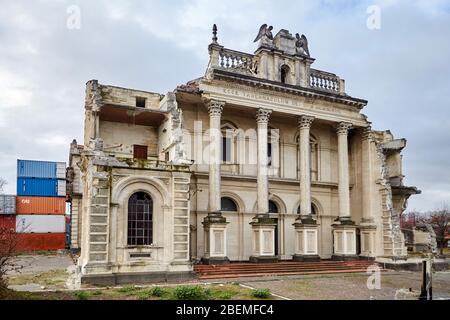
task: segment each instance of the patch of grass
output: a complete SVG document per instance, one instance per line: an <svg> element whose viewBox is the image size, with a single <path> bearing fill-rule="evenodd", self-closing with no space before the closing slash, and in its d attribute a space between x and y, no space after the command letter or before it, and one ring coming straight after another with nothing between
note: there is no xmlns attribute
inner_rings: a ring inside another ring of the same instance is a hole
<svg viewBox="0 0 450 320"><path fill-rule="evenodd" d="M178 300L199 300L206 299L210 296L210 291L201 287L197 285L198 286L180 286L176 287L173 291L173 298L177 299Z"/></svg>
<svg viewBox="0 0 450 320"><path fill-rule="evenodd" d="M138 293L141 289L137 287L133 286L126 286L115 290L119 293L121 293L127 295L134 295Z"/></svg>
<svg viewBox="0 0 450 320"><path fill-rule="evenodd" d="M86 291L76 291L78 292L74 292L74 296L79 300L87 300L91 297L91 293L90 293Z"/></svg>
<svg viewBox="0 0 450 320"><path fill-rule="evenodd" d="M269 298L271 295L271 293L269 289L253 289L251 293L252 297L256 298L265 299Z"/></svg>
<svg viewBox="0 0 450 320"><path fill-rule="evenodd" d="M136 295L139 300L147 300L153 297L160 298L166 295L167 295L167 291L163 289L160 287L154 287L152 288L148 288L140 290Z"/></svg>

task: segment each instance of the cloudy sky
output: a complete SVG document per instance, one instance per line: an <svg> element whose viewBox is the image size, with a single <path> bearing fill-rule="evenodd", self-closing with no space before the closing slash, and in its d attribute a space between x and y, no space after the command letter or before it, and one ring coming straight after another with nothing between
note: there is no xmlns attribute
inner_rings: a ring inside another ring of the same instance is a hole
<svg viewBox="0 0 450 320"><path fill-rule="evenodd" d="M343 1L273 1L267 0L205 1L132 1L110 0L87 1L41 0L0 0L0 176L8 181L6 192L15 194L16 158L68 161L68 144L75 138L82 143L83 110L85 82L90 79L97 79L102 83L135 88L163 93L173 90L177 85L203 75L208 61L207 46L210 42L212 24L217 23L219 30L219 42L227 47L242 51L254 52L253 40L261 24L268 23L274 26L275 33L282 28L306 34L309 40L311 54L316 60L314 67L336 73L346 80L347 92L353 96L368 99L369 103L364 112L377 130L391 129L395 136L407 138L408 144L403 153L406 183L420 188L424 193L409 200L409 209L431 210L450 198L450 1L425 0ZM380 8L380 29L367 28L368 8L372 4ZM79 8L80 28L67 28L74 25L72 18Z"/></svg>

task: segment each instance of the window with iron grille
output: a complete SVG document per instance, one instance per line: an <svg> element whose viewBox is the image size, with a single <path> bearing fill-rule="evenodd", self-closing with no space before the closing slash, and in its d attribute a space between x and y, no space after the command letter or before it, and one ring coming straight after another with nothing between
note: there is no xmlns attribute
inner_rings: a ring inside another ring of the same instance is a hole
<svg viewBox="0 0 450 320"><path fill-rule="evenodd" d="M137 192L131 196L128 202L128 239L127 241L128 245L151 245L153 241L152 225L153 221L153 202L151 197L147 194L143 192Z"/></svg>

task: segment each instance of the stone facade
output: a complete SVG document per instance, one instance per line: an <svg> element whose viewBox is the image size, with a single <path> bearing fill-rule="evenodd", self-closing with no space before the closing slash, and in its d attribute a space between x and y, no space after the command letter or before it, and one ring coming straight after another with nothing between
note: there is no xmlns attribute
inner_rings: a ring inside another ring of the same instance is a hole
<svg viewBox="0 0 450 320"><path fill-rule="evenodd" d="M224 263L231 261L263 261L323 259L396 258L407 256L398 216L405 210L408 196L421 192L414 187L404 187L400 153L407 140L394 138L389 131L374 131L361 111L367 105L367 101L349 96L345 90L345 81L334 74L310 68L314 61L310 56L305 36L297 39L284 29L271 38L262 26L259 45L254 54L242 53L219 45L215 28L212 42L209 46L210 59L205 76L187 83L164 95L103 85L94 80L87 82L86 91L84 144L80 146L72 142L70 154L70 196L72 200L72 245L82 247L79 263L82 280L93 282L118 282L136 279L151 280L191 276L193 262ZM129 245L129 201L135 192L149 194L152 205L152 242L141 245Z"/></svg>

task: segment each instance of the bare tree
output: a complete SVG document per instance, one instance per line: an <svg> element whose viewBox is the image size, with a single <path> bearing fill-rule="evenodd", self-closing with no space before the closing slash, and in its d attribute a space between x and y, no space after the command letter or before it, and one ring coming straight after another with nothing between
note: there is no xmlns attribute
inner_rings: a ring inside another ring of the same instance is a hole
<svg viewBox="0 0 450 320"><path fill-rule="evenodd" d="M438 247L440 250L440 255L443 255L443 251L445 247L446 243L445 237L449 234L450 227L449 222L450 224L450 208L445 202L440 208L431 212L425 217L420 218L421 222L429 224L433 229L436 235L436 240Z"/></svg>
<svg viewBox="0 0 450 320"><path fill-rule="evenodd" d="M7 183L7 181L1 177L0 178L0 194L4 193L3 192L3 189L4 187Z"/></svg>
<svg viewBox="0 0 450 320"><path fill-rule="evenodd" d="M16 256L18 241L19 241L18 236L14 228L9 227L5 226L0 226L0 298L7 293L7 282L6 273L9 271L13 271L22 268L14 263L14 257Z"/></svg>

